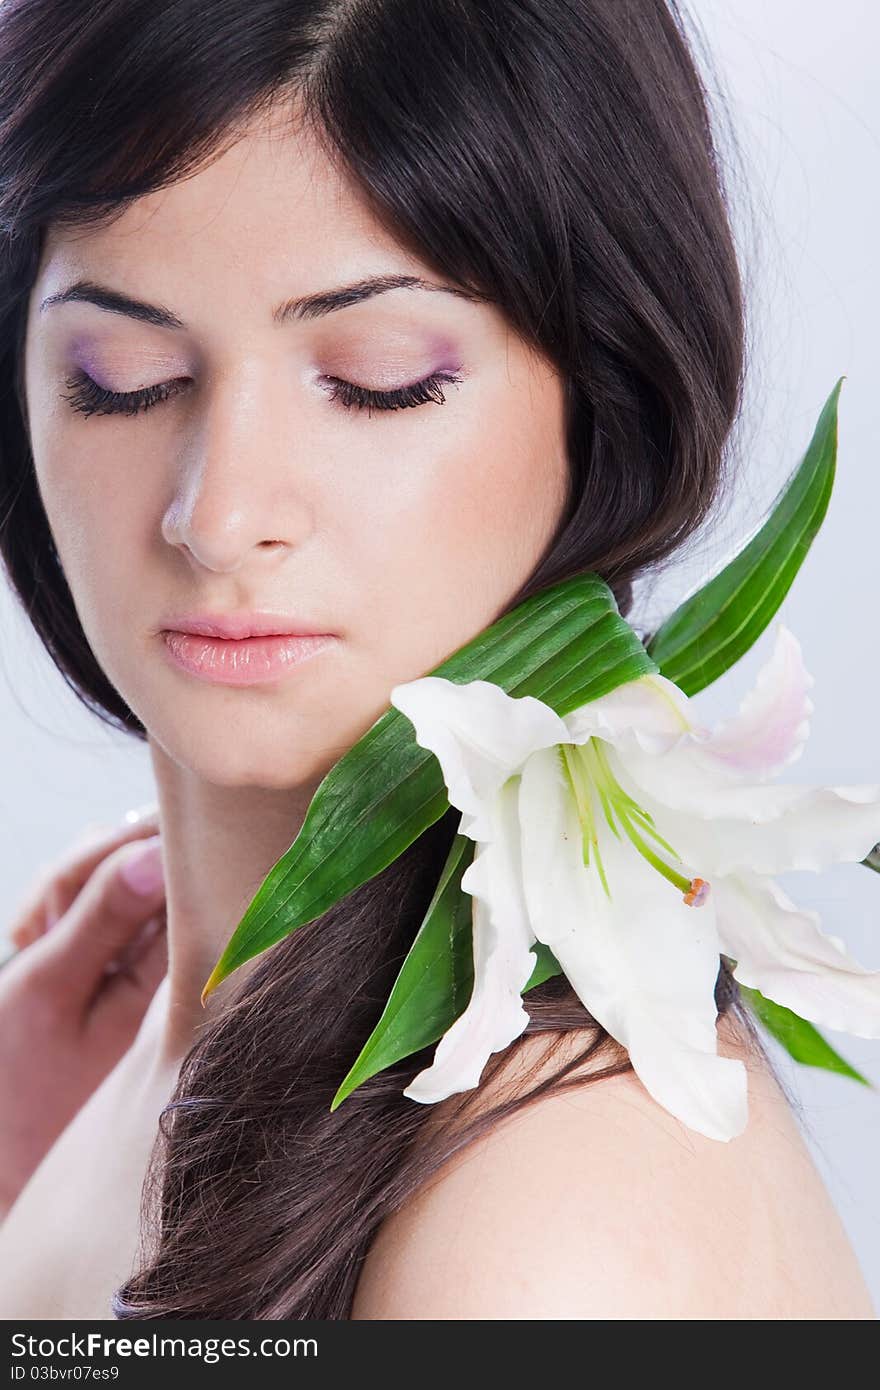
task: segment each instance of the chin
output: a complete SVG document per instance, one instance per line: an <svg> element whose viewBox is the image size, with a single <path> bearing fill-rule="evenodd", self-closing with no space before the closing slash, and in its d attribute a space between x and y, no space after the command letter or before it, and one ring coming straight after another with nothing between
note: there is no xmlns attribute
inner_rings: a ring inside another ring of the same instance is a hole
<svg viewBox="0 0 880 1390"><path fill-rule="evenodd" d="M319 731L308 732L291 719L285 732L279 733L277 722L259 714L255 722L244 718L221 722L201 720L190 729L179 724L169 730L166 710L164 719L154 720L139 713L154 748L188 775L210 785L227 788L255 788L293 792L309 784L316 786L341 754L333 752L322 756L319 750L328 742Z"/></svg>
<svg viewBox="0 0 880 1390"><path fill-rule="evenodd" d="M246 748L239 748L237 758L206 758L201 766L193 766L191 756L188 762L190 770L208 783L227 788L258 789L295 792L307 786L313 789L330 768L313 759L297 759L284 762L278 756L248 757Z"/></svg>

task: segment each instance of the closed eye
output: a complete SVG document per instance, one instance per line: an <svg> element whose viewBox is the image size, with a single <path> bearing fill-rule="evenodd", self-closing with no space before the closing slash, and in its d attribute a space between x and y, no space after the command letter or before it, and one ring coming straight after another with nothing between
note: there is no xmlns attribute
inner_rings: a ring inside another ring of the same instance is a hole
<svg viewBox="0 0 880 1390"><path fill-rule="evenodd" d="M100 386L82 370L77 370L65 383L69 390L63 397L72 409L87 416L94 414L119 414L132 415L148 410L178 394L189 383L186 377L129 392L114 392ZM416 383L386 391L378 391L333 377L326 377L322 380L330 386L329 398L347 409L392 410L423 405L433 401L438 404L446 403L442 385L461 382L461 376L450 372L437 372Z"/></svg>
<svg viewBox="0 0 880 1390"><path fill-rule="evenodd" d="M70 391L62 397L70 404L71 408L88 416L95 414L120 414L133 415L142 409L147 410L178 393L185 385L188 379L183 378L129 392L114 392L101 387L82 370L78 370L65 382Z"/></svg>
<svg viewBox="0 0 880 1390"><path fill-rule="evenodd" d="M338 400L348 408L373 408L381 410L391 410L422 405L432 401L441 404L445 403L442 385L461 382L461 377L455 373L437 372L417 383L383 392L362 387L334 377L325 378L333 387L330 399Z"/></svg>

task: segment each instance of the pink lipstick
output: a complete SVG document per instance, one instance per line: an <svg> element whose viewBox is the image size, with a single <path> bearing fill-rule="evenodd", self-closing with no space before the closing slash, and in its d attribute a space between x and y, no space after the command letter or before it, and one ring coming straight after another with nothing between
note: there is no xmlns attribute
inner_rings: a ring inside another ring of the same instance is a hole
<svg viewBox="0 0 880 1390"><path fill-rule="evenodd" d="M161 632L166 652L177 667L196 677L210 682L236 686L247 686L276 681L292 670L336 641L336 635L319 631L303 621L265 612L236 615L198 615L169 619Z"/></svg>

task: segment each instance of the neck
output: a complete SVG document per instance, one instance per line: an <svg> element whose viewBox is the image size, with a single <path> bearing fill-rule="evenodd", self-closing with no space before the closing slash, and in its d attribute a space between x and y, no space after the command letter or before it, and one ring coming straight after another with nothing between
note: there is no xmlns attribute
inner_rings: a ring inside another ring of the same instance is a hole
<svg viewBox="0 0 880 1390"><path fill-rule="evenodd" d="M166 879L168 972L151 1005L151 1036L158 1036L157 1066L178 1064L205 1024L222 1007L227 994L256 966L259 956L247 961L211 992L203 1008L199 997L206 981L264 877L297 837L317 783L279 790L256 787L227 787L209 783L174 761L151 739L149 743L157 790Z"/></svg>

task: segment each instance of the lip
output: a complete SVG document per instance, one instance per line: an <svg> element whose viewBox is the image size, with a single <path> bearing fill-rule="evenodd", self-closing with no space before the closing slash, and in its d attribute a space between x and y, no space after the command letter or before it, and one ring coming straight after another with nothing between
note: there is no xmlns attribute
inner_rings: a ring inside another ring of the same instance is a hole
<svg viewBox="0 0 880 1390"><path fill-rule="evenodd" d="M257 635L239 639L228 639L177 630L162 630L164 648L171 661L179 668L191 675L211 683L240 687L275 682L337 640L333 634L285 635Z"/></svg>
<svg viewBox="0 0 880 1390"><path fill-rule="evenodd" d="M266 610L214 615L206 612L183 613L171 616L162 623L162 630L189 633L218 638L238 640L256 636L325 636L330 635L323 629L305 620Z"/></svg>

